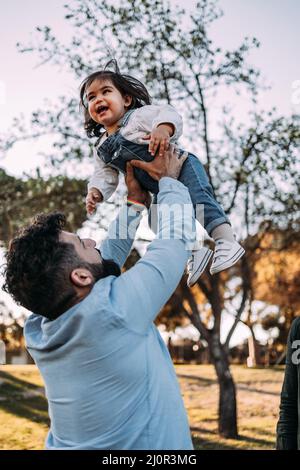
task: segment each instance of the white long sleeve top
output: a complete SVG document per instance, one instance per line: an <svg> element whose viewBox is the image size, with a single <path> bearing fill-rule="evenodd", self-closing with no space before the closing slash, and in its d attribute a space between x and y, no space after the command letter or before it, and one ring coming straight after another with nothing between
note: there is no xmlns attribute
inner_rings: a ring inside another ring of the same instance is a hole
<svg viewBox="0 0 300 470"><path fill-rule="evenodd" d="M120 128L120 132L126 139L136 143L144 144L147 142L141 138L154 129L160 124L165 123L171 123L174 127L174 132L170 139L170 143L175 143L182 134L183 125L181 116L177 112L171 105L146 105L133 111L126 125ZM101 193L104 201L110 198L116 189L118 184L118 171L104 163L97 154L97 147L103 143L107 137L105 132L101 138L94 147L93 151L94 165L94 171L88 183L88 190L93 187L98 189Z"/></svg>

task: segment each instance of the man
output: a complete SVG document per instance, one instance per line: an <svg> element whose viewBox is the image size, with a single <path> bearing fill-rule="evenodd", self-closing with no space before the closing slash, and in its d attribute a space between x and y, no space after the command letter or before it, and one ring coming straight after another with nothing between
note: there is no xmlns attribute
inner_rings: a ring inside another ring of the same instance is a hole
<svg viewBox="0 0 300 470"><path fill-rule="evenodd" d="M167 349L153 321L176 287L182 275L189 253L185 246L194 238L194 220L191 211L176 211L162 217L158 216L158 233L145 255L133 268L120 275L120 269L128 256L141 215L139 209L149 202L149 194L142 190L134 176L132 166L128 163L127 174L128 201L136 201L135 208L124 206L109 231L108 237L97 251L94 240L80 240L78 236L63 230L63 217L59 214L43 215L11 242L7 256L6 289L21 304L35 313L28 318L25 327L26 344L44 379L51 423L46 445L48 449L193 449L187 418L173 365ZM172 149L150 163L135 161L131 165L144 169L159 182L158 208L172 205L192 207L187 188L177 181L184 159ZM169 232L172 217L172 238L165 235ZM126 238L119 236L126 228ZM131 234L126 226L131 226ZM126 225L121 222L127 218ZM185 226L182 234L183 221Z"/></svg>
<svg viewBox="0 0 300 470"><path fill-rule="evenodd" d="M290 330L287 345L286 366L284 380L281 393L280 412L279 420L277 426L277 450L300 450L300 318L296 318L293 322Z"/></svg>

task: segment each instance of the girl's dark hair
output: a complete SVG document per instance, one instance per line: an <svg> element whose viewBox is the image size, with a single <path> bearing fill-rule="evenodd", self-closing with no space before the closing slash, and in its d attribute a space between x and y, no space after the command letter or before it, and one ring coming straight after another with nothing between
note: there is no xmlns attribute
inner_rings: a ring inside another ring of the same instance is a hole
<svg viewBox="0 0 300 470"><path fill-rule="evenodd" d="M95 72L86 77L82 83L80 89L80 108L82 109L84 116L84 127L89 138L90 137L98 137L101 133L102 125L96 122L90 117L87 106L85 95L87 89L93 81L98 79L111 81L114 86L118 89L122 96L128 95L132 97L132 102L128 109L133 109L142 107L142 106L151 104L151 98L145 86L140 81L129 75L121 74L116 60L112 59L105 65L104 69ZM109 70L112 66L115 70Z"/></svg>

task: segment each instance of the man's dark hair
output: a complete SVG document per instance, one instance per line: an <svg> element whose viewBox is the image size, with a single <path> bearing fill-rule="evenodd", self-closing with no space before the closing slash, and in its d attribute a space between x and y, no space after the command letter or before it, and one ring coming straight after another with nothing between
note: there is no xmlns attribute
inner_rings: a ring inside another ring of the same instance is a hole
<svg viewBox="0 0 300 470"><path fill-rule="evenodd" d="M41 213L35 217L30 225L22 229L19 233L10 243L6 258L4 290L11 295L16 302L31 311L51 319L55 319L73 305L76 299L76 291L70 279L70 275L73 269L80 267L90 269L92 273L97 269L101 269L100 262L98 267L81 259L72 244L59 241L59 235L65 226L66 220L62 213L55 212L47 215Z"/></svg>
<svg viewBox="0 0 300 470"><path fill-rule="evenodd" d="M85 97L86 91L93 81L98 79L110 81L118 90L122 96L128 95L132 97L132 101L128 109L134 109L142 107L142 106L151 104L151 98L145 86L138 80L130 75L122 74L120 71L116 60L112 59L105 65L104 69L96 71L85 78L80 87L80 103L84 118L84 127L89 138L90 137L100 137L103 126L92 119L89 114ZM114 70L110 70L110 68L114 68Z"/></svg>

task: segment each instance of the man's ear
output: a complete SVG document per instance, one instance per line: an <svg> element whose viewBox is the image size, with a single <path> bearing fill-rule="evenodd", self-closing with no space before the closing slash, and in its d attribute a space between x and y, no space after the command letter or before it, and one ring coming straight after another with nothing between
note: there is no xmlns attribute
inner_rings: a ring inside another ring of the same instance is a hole
<svg viewBox="0 0 300 470"><path fill-rule="evenodd" d="M78 287L84 287L89 286L94 283L94 278L90 271L88 269L82 268L76 268L71 272L70 277L71 280L74 285Z"/></svg>

